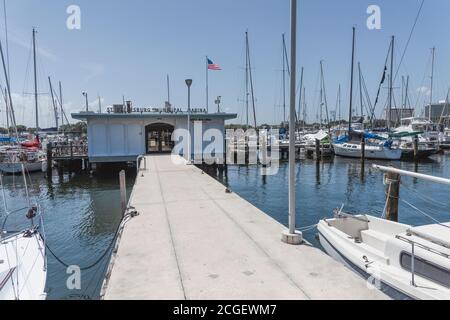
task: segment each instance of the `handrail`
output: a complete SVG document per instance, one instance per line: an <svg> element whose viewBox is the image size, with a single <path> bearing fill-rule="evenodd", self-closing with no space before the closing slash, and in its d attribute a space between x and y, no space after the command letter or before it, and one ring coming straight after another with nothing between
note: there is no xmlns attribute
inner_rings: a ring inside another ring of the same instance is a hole
<svg viewBox="0 0 450 320"><path fill-rule="evenodd" d="M399 235L396 236L397 239L413 245L413 244L431 253L433 253L437 255L439 255L445 258L450 259L450 255L420 243L416 241L411 240Z"/></svg>

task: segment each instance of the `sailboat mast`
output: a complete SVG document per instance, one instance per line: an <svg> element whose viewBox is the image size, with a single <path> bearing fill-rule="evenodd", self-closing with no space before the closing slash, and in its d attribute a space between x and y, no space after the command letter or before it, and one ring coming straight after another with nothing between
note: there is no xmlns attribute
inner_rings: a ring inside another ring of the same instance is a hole
<svg viewBox="0 0 450 320"><path fill-rule="evenodd" d="M327 124L328 129L330 129L329 125L330 125L328 109L328 104L327 100L325 82L323 68L323 62L322 60L320 64L321 68L322 87L323 89L323 98L325 110L325 112Z"/></svg>
<svg viewBox="0 0 450 320"><path fill-rule="evenodd" d="M320 78L320 100L319 104L320 122L320 129L322 128L323 122L323 82L322 65L322 61L320 61L320 71L321 69Z"/></svg>
<svg viewBox="0 0 450 320"><path fill-rule="evenodd" d="M248 45L248 32L245 32L245 38L246 44L245 48L246 63L245 70L246 74L245 79L246 95L245 99L246 111L246 128L250 127L249 126L249 64Z"/></svg>
<svg viewBox="0 0 450 320"><path fill-rule="evenodd" d="M350 95L349 114L349 126L348 128L350 134L352 122L352 118L353 98L353 90L354 66L355 46L355 34L356 30L354 26L353 29L353 33L352 48L352 52L351 71L351 76L350 91Z"/></svg>
<svg viewBox="0 0 450 320"><path fill-rule="evenodd" d="M170 103L170 82L169 75L167 75L167 101L169 105Z"/></svg>
<svg viewBox="0 0 450 320"><path fill-rule="evenodd" d="M300 91L299 99L298 114L297 119L300 120L301 118L301 109L302 103L303 85L303 81L304 67L302 67L301 70L300 87L299 93Z"/></svg>
<svg viewBox="0 0 450 320"><path fill-rule="evenodd" d="M338 89L338 118L340 124L342 118L341 115L341 84L339 84Z"/></svg>
<svg viewBox="0 0 450 320"><path fill-rule="evenodd" d="M0 51L2 62L7 90L8 97L9 101L9 104L11 115L12 124L14 128L16 136L16 138L18 138L18 134L15 116L12 100L11 96L10 83L5 61L2 44L0 40Z"/></svg>
<svg viewBox="0 0 450 320"><path fill-rule="evenodd" d="M5 110L6 118L7 128L8 136L10 135L9 114L9 109L7 95L7 90L5 87L5 90L3 94L5 103Z"/></svg>
<svg viewBox="0 0 450 320"><path fill-rule="evenodd" d="M395 38L396 37L392 36L391 45L391 59L390 72L389 83L390 81L389 90L389 105L387 121L387 127L389 133L391 126L392 100L393 102L393 74L394 54L394 50Z"/></svg>
<svg viewBox="0 0 450 320"><path fill-rule="evenodd" d="M248 34L246 40L247 44L247 48L248 66L248 72L250 83L250 88L252 101L253 117L254 123L254 127L255 131L257 129L256 110L255 102L254 89L252 73L251 61L250 56L250 48L248 38Z"/></svg>
<svg viewBox="0 0 450 320"><path fill-rule="evenodd" d="M431 78L430 95L429 114L429 119L431 122L432 116L432 111L433 95L434 76L434 72L435 54L435 47L433 47L432 50L432 63Z"/></svg>
<svg viewBox="0 0 450 320"><path fill-rule="evenodd" d="M38 98L37 79L37 73L36 54L36 30L33 28L32 34L33 38L33 50L34 70L34 86L35 92L34 90L35 104L35 111L36 121L35 119L36 127L36 134L39 130L39 126L38 107Z"/></svg>
<svg viewBox="0 0 450 320"><path fill-rule="evenodd" d="M358 62L359 81L360 99L360 107L361 115L362 119L364 116L363 107L363 103L362 86L362 80L361 71L360 62Z"/></svg>
<svg viewBox="0 0 450 320"><path fill-rule="evenodd" d="M285 35L283 32L282 36L283 50L283 67L282 71L283 79L283 121L286 122L286 82L286 68L285 49Z"/></svg>
<svg viewBox="0 0 450 320"><path fill-rule="evenodd" d="M306 89L304 86L303 91L303 131L305 131L306 119L306 110L307 106L306 101Z"/></svg>
<svg viewBox="0 0 450 320"><path fill-rule="evenodd" d="M57 132L59 128L58 123L58 119L57 104L56 106L55 101L52 84L50 76L48 78L50 91L51 93L52 103L54 111L55 122L56 126L56 127Z"/></svg>
<svg viewBox="0 0 450 320"><path fill-rule="evenodd" d="M59 81L59 99L61 111L61 125L64 125L64 117L65 115L63 105L62 87L61 81Z"/></svg>

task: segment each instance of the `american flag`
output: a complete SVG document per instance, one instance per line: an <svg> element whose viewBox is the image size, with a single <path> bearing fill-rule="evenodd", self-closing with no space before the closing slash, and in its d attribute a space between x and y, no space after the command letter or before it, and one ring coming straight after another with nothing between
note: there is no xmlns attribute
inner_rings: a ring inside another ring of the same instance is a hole
<svg viewBox="0 0 450 320"><path fill-rule="evenodd" d="M209 59L207 59L208 65L208 69L211 70L222 70L219 65L218 65L214 63Z"/></svg>

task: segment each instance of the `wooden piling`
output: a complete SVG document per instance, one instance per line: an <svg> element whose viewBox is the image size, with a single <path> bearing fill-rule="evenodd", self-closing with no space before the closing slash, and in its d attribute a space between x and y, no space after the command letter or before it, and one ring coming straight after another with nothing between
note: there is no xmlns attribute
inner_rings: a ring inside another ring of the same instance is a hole
<svg viewBox="0 0 450 320"><path fill-rule="evenodd" d="M120 188L120 193L121 205L122 213L125 214L127 208L127 204L126 185L126 180L125 171L123 170L119 172Z"/></svg>
<svg viewBox="0 0 450 320"><path fill-rule="evenodd" d="M53 147L52 143L48 143L47 146L47 176L50 177L52 176L52 172L53 154L52 147Z"/></svg>
<svg viewBox="0 0 450 320"><path fill-rule="evenodd" d="M364 177L365 171L365 142L364 133L361 140L361 176Z"/></svg>
<svg viewBox="0 0 450 320"><path fill-rule="evenodd" d="M398 222L398 210L400 190L400 175L396 173L389 173L391 172L385 174L386 195L387 199L386 214L386 219L391 221Z"/></svg>
<svg viewBox="0 0 450 320"><path fill-rule="evenodd" d="M316 139L315 142L315 153L316 161L320 161L320 140Z"/></svg>
<svg viewBox="0 0 450 320"><path fill-rule="evenodd" d="M417 134L414 138L413 145L414 143L414 159L417 160L418 160L419 156L419 140Z"/></svg>

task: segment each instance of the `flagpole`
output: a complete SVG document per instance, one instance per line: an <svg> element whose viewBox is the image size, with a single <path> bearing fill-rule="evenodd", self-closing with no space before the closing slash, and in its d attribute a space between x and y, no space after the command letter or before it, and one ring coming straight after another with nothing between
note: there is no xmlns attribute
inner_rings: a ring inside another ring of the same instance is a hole
<svg viewBox="0 0 450 320"><path fill-rule="evenodd" d="M206 56L206 108L208 114L209 112L209 94L208 77L208 56Z"/></svg>

